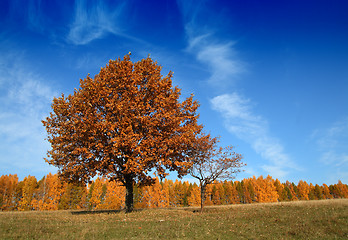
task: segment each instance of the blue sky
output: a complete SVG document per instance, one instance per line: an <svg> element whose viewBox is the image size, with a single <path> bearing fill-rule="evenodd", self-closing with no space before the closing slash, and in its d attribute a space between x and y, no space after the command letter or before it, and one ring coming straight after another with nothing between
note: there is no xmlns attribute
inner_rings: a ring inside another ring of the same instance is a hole
<svg viewBox="0 0 348 240"><path fill-rule="evenodd" d="M240 0L222 1L187 1L183 0L143 1L139 0L121 1L82 1L2 0L0 7L0 174L18 174L20 179L30 174L40 179L49 172L57 171L42 160L50 146L45 140L46 133L40 121L49 115L52 97L70 93L79 86L79 79L90 73L93 77L111 59L122 57L130 51L134 62L151 55L163 68L162 74L166 75L170 70L174 71L173 83L182 89L182 96L186 97L193 93L201 105L199 109L201 123L205 125L205 130L215 136L221 136L221 145L234 145L237 152L241 153L247 166L237 179L268 174L283 181L289 180L296 183L301 179L308 182L333 184L340 180L348 184L348 1L310 1L244 1Z"/></svg>

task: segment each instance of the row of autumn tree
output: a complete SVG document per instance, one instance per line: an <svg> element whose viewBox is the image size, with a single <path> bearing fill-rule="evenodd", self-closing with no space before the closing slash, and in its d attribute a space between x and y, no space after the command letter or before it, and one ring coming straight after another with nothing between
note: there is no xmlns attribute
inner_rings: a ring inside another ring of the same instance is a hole
<svg viewBox="0 0 348 240"><path fill-rule="evenodd" d="M126 189L119 183L101 178L96 179L86 186L82 184L62 182L57 176L50 173L39 181L33 176L25 177L23 181L18 181L17 175L4 175L0 177L0 209L4 211L9 210L48 210L71 209L124 209ZM207 185L205 193L206 198L205 205L238 204L246 203L309 200L340 198L348 198L348 185L344 184L340 181L336 184L328 186L324 183L322 186L309 184L301 180L297 185L289 182L281 183L278 179L274 180L270 175L265 178L261 176L246 179L239 181L231 181L217 182ZM134 186L134 208L156 208L188 206L199 206L201 199L199 186L195 183L191 183L186 181L170 180L166 180L159 182L158 177L153 185L141 187Z"/></svg>

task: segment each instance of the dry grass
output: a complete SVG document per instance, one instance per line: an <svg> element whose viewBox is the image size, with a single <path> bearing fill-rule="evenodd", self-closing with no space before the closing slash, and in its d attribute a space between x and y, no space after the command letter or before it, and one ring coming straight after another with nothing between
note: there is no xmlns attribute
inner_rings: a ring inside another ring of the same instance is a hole
<svg viewBox="0 0 348 240"><path fill-rule="evenodd" d="M124 212L106 211L92 212L72 211L38 212L6 212L0 213L0 239L348 239L348 199L338 199L336 200L308 201L258 204L221 206L207 207L203 214L194 211L198 208L158 209L144 210L126 214Z"/></svg>

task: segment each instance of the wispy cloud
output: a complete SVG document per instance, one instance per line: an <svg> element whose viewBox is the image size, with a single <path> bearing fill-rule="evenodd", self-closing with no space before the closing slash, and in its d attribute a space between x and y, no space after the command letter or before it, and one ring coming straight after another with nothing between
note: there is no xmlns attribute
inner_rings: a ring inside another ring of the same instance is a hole
<svg viewBox="0 0 348 240"><path fill-rule="evenodd" d="M0 58L0 89L1 95L0 99L1 103L0 108L0 150L1 154L0 158L0 162L3 167L0 174L19 173L25 174L26 170L30 170L33 174L44 174L54 169L44 165L44 158L49 144L44 140L46 135L43 127L41 121L49 112L52 99L55 93L51 87L44 83L43 79L29 68L21 59L23 59L23 54L19 53L14 54L3 54ZM12 171L17 168L16 172Z"/></svg>
<svg viewBox="0 0 348 240"><path fill-rule="evenodd" d="M96 39L104 38L107 34L112 34L136 40L124 33L121 26L126 26L122 23L128 1L121 1L113 2L101 0L97 1L80 0L70 1L62 4L57 1L50 1L49 5L47 1L37 0L30 0L26 1L16 0L12 0L9 7L8 14L12 21L19 21L27 26L32 31L47 35L56 43L63 41L75 45L85 45Z"/></svg>
<svg viewBox="0 0 348 240"><path fill-rule="evenodd" d="M92 41L96 39L102 38L105 34L113 34L123 36L123 35L119 18L123 12L126 2L120 2L117 6L113 8L108 8L103 1L93 1L89 4L83 0L77 0L75 5L74 14L74 19L71 25L67 38L68 42L70 42L76 45L82 45L87 44Z"/></svg>
<svg viewBox="0 0 348 240"><path fill-rule="evenodd" d="M312 133L311 138L314 142L320 155L319 161L326 166L329 171L327 178L328 177L332 183L339 179L345 182L348 182L348 123L348 117L345 118L334 123L330 126L326 128L321 129L317 129Z"/></svg>
<svg viewBox="0 0 348 240"><path fill-rule="evenodd" d="M264 171L277 178L284 179L291 169L300 170L291 159L289 155L285 153L283 146L277 138L271 136L269 132L268 122L264 118L253 113L252 106L252 102L235 92L231 94L226 94L215 97L211 100L212 108L221 113L224 118L225 127L234 135L250 144L257 154L261 155L262 158L268 161L268 164L264 164L262 167Z"/></svg>
<svg viewBox="0 0 348 240"><path fill-rule="evenodd" d="M348 145L348 117L345 118L334 123L330 126L326 128L321 129L317 129L313 131L311 138L315 140L316 144L322 149L334 149L340 151L348 151L347 147Z"/></svg>
<svg viewBox="0 0 348 240"><path fill-rule="evenodd" d="M8 15L12 22L16 22L21 25L25 25L29 29L36 32L42 33L53 32L52 28L47 27L50 22L50 16L43 11L43 6L45 3L45 1L39 0L29 0L25 1L17 0L11 0L9 4ZM57 11L57 8L54 9Z"/></svg>
<svg viewBox="0 0 348 240"><path fill-rule="evenodd" d="M205 35L191 36L189 37L188 42L189 42L187 50L195 55L198 61L199 61L206 65L211 73L210 77L208 80L212 85L226 87L224 86L232 84L236 81L236 76L244 71L244 65L242 61L238 60L236 56L236 52L234 48L234 42L230 41L225 42L225 43L217 41L211 34L203 34Z"/></svg>
<svg viewBox="0 0 348 240"><path fill-rule="evenodd" d="M43 32L45 27L45 22L44 15L41 10L41 8L42 0L30 0L28 3L28 18L29 28L31 28L40 32Z"/></svg>
<svg viewBox="0 0 348 240"><path fill-rule="evenodd" d="M225 87L232 84L236 81L238 75L245 71L244 62L237 58L237 53L235 49L235 41L228 39L222 40L215 36L214 23L205 21L207 12L205 1L182 1L178 0L178 4L181 11L185 29L185 32L188 44L186 50L195 56L199 62L204 64L211 74L208 80L209 83L216 87Z"/></svg>

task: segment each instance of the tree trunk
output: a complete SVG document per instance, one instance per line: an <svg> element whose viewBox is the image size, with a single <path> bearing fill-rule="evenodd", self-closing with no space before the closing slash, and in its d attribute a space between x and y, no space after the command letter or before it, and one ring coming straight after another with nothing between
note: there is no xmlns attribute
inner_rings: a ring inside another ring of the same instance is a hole
<svg viewBox="0 0 348 240"><path fill-rule="evenodd" d="M201 213L203 212L205 197L205 193L206 185L201 183L201 207L200 211Z"/></svg>
<svg viewBox="0 0 348 240"><path fill-rule="evenodd" d="M132 212L133 210L134 203L133 200L133 185L134 181L132 175L128 174L126 175L125 176L126 197L125 199L126 209L126 213Z"/></svg>

